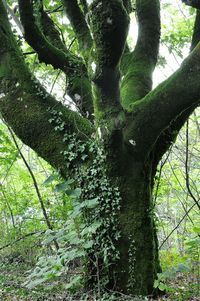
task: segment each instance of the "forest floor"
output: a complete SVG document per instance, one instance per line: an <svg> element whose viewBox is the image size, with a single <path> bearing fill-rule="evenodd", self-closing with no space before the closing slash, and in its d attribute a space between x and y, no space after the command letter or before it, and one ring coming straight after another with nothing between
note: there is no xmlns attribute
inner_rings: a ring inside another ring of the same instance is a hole
<svg viewBox="0 0 200 301"><path fill-rule="evenodd" d="M97 301L94 297L89 296L83 298L80 296L73 297L67 293L63 288L63 283L59 282L53 284L46 284L35 289L29 290L24 287L23 284L26 278L28 269L31 269L27 265L14 263L15 264L0 264L0 301ZM198 294L199 287L199 283L195 283L193 276L189 275L179 274L173 281L166 283L171 289L172 292L165 296L161 298L157 299L157 301L184 301L188 300L193 301L200 301L200 294ZM139 299L141 298L133 298L124 296L118 300L129 301L141 301L152 300L151 298ZM119 299L108 299L104 298L99 300L98 301L117 300Z"/></svg>

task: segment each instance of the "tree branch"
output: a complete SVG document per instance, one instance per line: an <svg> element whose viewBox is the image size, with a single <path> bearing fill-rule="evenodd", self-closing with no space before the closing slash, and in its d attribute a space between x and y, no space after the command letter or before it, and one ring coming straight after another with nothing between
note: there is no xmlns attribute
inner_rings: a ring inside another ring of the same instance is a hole
<svg viewBox="0 0 200 301"><path fill-rule="evenodd" d="M178 133L186 121L194 110L196 106L195 105L186 110L181 114L172 122L171 123L166 130L164 130L157 140L152 153L153 155L154 160L153 165L156 166L164 154L175 141ZM195 48L200 40L200 11L198 10L197 10L195 22L193 32L191 45L190 50L191 51Z"/></svg>
<svg viewBox="0 0 200 301"><path fill-rule="evenodd" d="M187 211L183 216L179 222L176 226L169 234L164 240L159 247L159 251L162 247L173 233L177 228L178 230L178 228L183 221L188 215L189 212L193 209L196 204L193 204Z"/></svg>
<svg viewBox="0 0 200 301"><path fill-rule="evenodd" d="M80 0L80 4L82 8L84 14L85 16L88 12L88 7L87 0Z"/></svg>
<svg viewBox="0 0 200 301"><path fill-rule="evenodd" d="M200 4L199 0L182 0L182 2L189 6L194 7L192 8L200 9Z"/></svg>
<svg viewBox="0 0 200 301"><path fill-rule="evenodd" d="M120 76L119 71L119 63L125 46L129 23L129 16L121 1L111 0L104 0L102 1L93 1L90 7L91 14L90 17L90 26L93 34L95 46L95 57L96 69L93 77L93 81L96 85L100 96L96 98L99 102L94 106L99 107L100 111L112 110L113 109L115 110L120 107L119 86L119 80Z"/></svg>
<svg viewBox="0 0 200 301"><path fill-rule="evenodd" d="M82 53L82 54L86 61L88 60L88 53L93 43L88 26L85 20L85 18L77 2L77 0L62 0L68 19L69 19L74 31L77 38L79 44L79 48Z"/></svg>
<svg viewBox="0 0 200 301"><path fill-rule="evenodd" d="M196 105L195 105L193 106L192 106L186 110L181 114L173 121L171 122L170 126L163 131L157 140L155 145L154 145L152 153L153 153L153 166L157 167L158 162L160 161L162 157L165 153L176 140L178 134L180 130L183 126L186 121L192 113L196 107Z"/></svg>
<svg viewBox="0 0 200 301"><path fill-rule="evenodd" d="M12 208L10 204L3 188L3 186L1 183L0 188L0 192L1 192L3 196L3 200L5 200L6 206L7 206L10 213L12 225L14 229L16 227L15 222L15 220Z"/></svg>
<svg viewBox="0 0 200 301"><path fill-rule="evenodd" d="M128 13L131 13L133 9L132 6L131 0L123 0L123 4L126 9Z"/></svg>
<svg viewBox="0 0 200 301"><path fill-rule="evenodd" d="M24 29L19 19L14 12L7 3L7 1L5 0L3 0L3 2L5 6L6 7L9 14L10 14L17 26L20 30L23 35L24 33Z"/></svg>
<svg viewBox="0 0 200 301"><path fill-rule="evenodd" d="M60 33L56 27L55 28L55 24L49 16L47 12L45 10L44 12L43 2L40 0L40 4L38 8L38 13L37 18L40 28L42 32L49 42L57 48L63 50L61 51L67 52L67 48L64 42L65 41L62 41L60 37Z"/></svg>
<svg viewBox="0 0 200 301"><path fill-rule="evenodd" d="M74 74L75 70L79 71L81 66L83 72L83 65L80 59L79 59L68 52L65 52L61 49L59 49L53 45L47 40L38 26L34 17L33 7L30 1L24 0L19 0L19 9L21 21L24 28L25 34L25 39L38 54L39 60L47 64L51 64L55 68L59 68L67 74Z"/></svg>
<svg viewBox="0 0 200 301"><path fill-rule="evenodd" d="M26 0L19 0L19 6L21 19L24 26L25 32L25 37L28 43L32 46L34 50L38 53L39 59L47 64L51 64L55 68L62 70L67 76L67 92L73 100L75 95L79 95L81 98L81 107L80 111L85 117L88 112L90 116L92 116L93 110L92 99L92 95L90 83L88 77L86 68L81 59L77 57L72 55L61 40L59 34L59 33L55 27L53 22L46 12L43 11L42 3L39 7L39 12L38 16L39 22L41 28L39 28L33 15L33 8L30 2Z"/></svg>
<svg viewBox="0 0 200 301"><path fill-rule="evenodd" d="M183 62L180 68L176 72L140 101L133 103L130 116L128 118L133 118L132 124L125 129L125 135L127 140L134 139L136 144L134 151L135 153L147 155L146 151L152 148L160 135L172 122L187 110L193 110L198 105L200 97L200 88L199 84L200 76L200 44L195 48L192 52Z"/></svg>
<svg viewBox="0 0 200 301"><path fill-rule="evenodd" d="M27 161L22 152L18 144L14 134L9 126L7 124L7 127L9 131L15 145L21 157L23 162L27 169L32 179L35 190L39 201L40 205L45 221L48 228L48 229L53 230L53 227L51 223L45 207L43 199L41 195L37 181L35 176ZM56 240L54 240L54 244L57 250L59 249L59 246Z"/></svg>
<svg viewBox="0 0 200 301"><path fill-rule="evenodd" d="M8 247L13 245L18 242L27 238L34 235L39 235L40 233L40 235L46 232L44 231L34 231L36 232L32 232L25 235L19 238L14 241L7 244L1 247L0 246L0 250L2 250Z"/></svg>
<svg viewBox="0 0 200 301"><path fill-rule="evenodd" d="M136 0L136 9L139 29L138 30L138 38L136 46L133 52L126 59L125 70L126 68L126 74L122 80L121 89L122 106L127 109L132 102L140 99L146 95L152 88L152 74L156 65L157 61L159 45L160 35L160 6L158 0Z"/></svg>
<svg viewBox="0 0 200 301"><path fill-rule="evenodd" d="M106 67L112 69L117 67L121 58L125 45L129 23L129 18L123 6L120 1L110 0L104 0L99 3L98 1L94 1L90 7L91 13L91 28L93 33L97 60L98 66L96 67L100 70L97 71L100 72ZM106 10L103 8L106 6ZM101 12L104 11L104 14Z"/></svg>
<svg viewBox="0 0 200 301"><path fill-rule="evenodd" d="M200 10L198 10L196 11L196 15L195 22L193 32L192 41L190 50L192 51L197 45L200 40Z"/></svg>
<svg viewBox="0 0 200 301"><path fill-rule="evenodd" d="M185 177L186 185L187 189L190 196L193 200L194 202L197 206L200 211L200 206L199 202L196 198L191 189L190 184L189 167L188 168L189 155L188 150L189 152L189 123L187 120L186 129L186 150L185 167L185 171L186 179Z"/></svg>
<svg viewBox="0 0 200 301"><path fill-rule="evenodd" d="M65 132L76 132L83 140L86 136L90 136L93 130L91 124L77 113L70 110L57 101L49 94L46 91L36 79L32 76L24 62L22 53L18 47L17 43L13 36L4 6L1 0L0 1L0 38L1 42L0 51L0 112L5 120L23 142L28 145L53 166L60 170L65 174L66 172L64 164L64 159L61 153L65 147L63 140ZM63 129L59 131L55 131L55 125L49 122L53 117L51 111L53 110L58 111L63 122Z"/></svg>

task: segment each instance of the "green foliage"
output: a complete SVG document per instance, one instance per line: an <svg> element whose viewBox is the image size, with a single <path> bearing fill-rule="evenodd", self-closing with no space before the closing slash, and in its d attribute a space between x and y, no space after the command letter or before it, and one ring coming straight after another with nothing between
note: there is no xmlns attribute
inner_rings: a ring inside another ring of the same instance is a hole
<svg viewBox="0 0 200 301"><path fill-rule="evenodd" d="M175 5L170 1L165 1L162 5L163 11L162 9L163 16L167 20L166 23L163 23L162 32L162 38L161 42L167 47L169 52L179 57L184 58L184 49L188 49L191 41L191 37L194 23L195 10L188 7L185 7L184 13L180 7Z"/></svg>
<svg viewBox="0 0 200 301"><path fill-rule="evenodd" d="M182 130L178 137L175 145L167 156L163 160L165 163L161 170L162 177L158 177L159 185L157 187L156 199L158 220L157 224L160 230L159 234L162 247L160 251L160 257L163 269L163 273L159 274L157 279L153 285L161 290L167 291L173 296L173 300L190 300L195 299L195 296L199 294L199 254L200 249L199 244L199 237L200 229L198 224L199 220L199 214L198 207L194 205L194 197L198 201L199 189L199 131L196 125L198 125L197 118L199 114L198 109L193 116L189 119L189 137L187 137L187 124ZM188 172L190 193L188 190L186 179L186 168ZM185 161L187 156L189 156L188 162ZM188 144L188 149L184 146Z"/></svg>
<svg viewBox="0 0 200 301"><path fill-rule="evenodd" d="M44 237L43 244L45 246L51 245L55 239L60 245L58 252L53 255L40 257L36 265L36 267L31 273L26 282L26 286L30 289L43 283L44 282L52 280L63 275L68 279L65 288L72 291L81 287L84 281L84 269L79 264L85 260L87 251L92 248L94 242L93 238L101 224L99 221L93 221L90 225L86 225L83 220L83 217L85 210L92 209L98 205L97 199L86 200L80 203L81 190L76 189L71 191L69 196L68 194L68 202L70 202L71 208L68 212L68 216L67 220L59 230L47 230ZM64 191L66 194L66 187L70 189L70 184L72 185L73 181L69 180L62 183L59 190L57 188L59 184L56 185L56 191ZM49 177L48 179L47 178L49 184ZM74 267L72 272L72 267Z"/></svg>
<svg viewBox="0 0 200 301"><path fill-rule="evenodd" d="M36 177L53 229L47 229L30 176L25 168L15 147L4 125L0 123L0 166L1 170L0 179L0 233L1 237L0 247L11 244L1 251L4 257L5 265L1 266L1 271L7 271L11 261L15 263L8 272L12 275L13 270L21 267L21 259L26 262L25 271L31 268L30 274L26 280L26 284L29 289L6 285L6 279L10 277L1 272L0 283L0 296L5 300L11 293L17 296L18 300L24 299L28 296L37 300L43 300L42 290L48 285L54 289L60 289L60 285L71 292L81 291L85 281L87 272L85 267L89 260L93 262L96 279L99 267L104 269L104 278L96 285L103 287L108 279L107 275L118 258L118 253L114 246L119 238L118 219L120 196L116 183L111 183L107 175L106 153L98 139L89 137L86 143L81 134L76 136L73 132L64 135L65 149L62 153L65 159L66 169L69 173L69 181L63 181L58 173L53 173L51 168L26 147L22 149ZM177 143L165 165L158 189L156 203L157 226L159 230L159 239L161 244L174 228L175 229L160 250L163 273L159 273L154 287L169 293L172 300L195 300L198 295L199 284L197 280L199 273L199 237L200 230L197 223L199 212L194 208L176 230L175 228L187 210L193 202L185 186L185 151L184 147L186 140L182 131ZM168 21L162 27L162 44L168 47L168 51L179 58L184 56L184 52L189 44L194 18L194 10L189 8L185 12L187 19L181 18L179 9L164 0L163 9ZM65 97L65 76L52 68L39 62L36 54L25 54L26 60L32 72L36 73L41 82L61 100ZM197 116L192 122L190 129L190 152L189 164L191 188L194 196L198 198L199 172L199 159L198 120ZM62 37L69 46L71 53L79 55L77 41L71 27L63 17L62 8L59 12L51 14L52 19L59 28ZM62 119L62 113L50 107L52 118L48 121L53 124L55 131L65 132L66 125ZM98 294L93 298L102 300L144 300L144 298L137 298L102 292ZM19 43L22 47L24 53L33 51L31 47L15 32ZM57 1L44 0L44 4L50 13L58 7ZM167 64L166 56L160 55L158 64L163 67ZM31 232L37 232L36 235L23 239L15 243L16 240ZM74 165L76 169L75 176L71 179L70 169ZM59 251L55 249L55 240L59 245ZM96 258L91 258L91 251L96 253ZM24 284L25 280L18 277L18 281ZM12 5L16 5L16 1L7 1ZM131 258L134 262L134 254L129 254ZM98 264L102 259L103 265ZM83 189L83 180L86 184ZM38 285L41 291L37 291Z"/></svg>
<svg viewBox="0 0 200 301"><path fill-rule="evenodd" d="M0 123L0 164L5 166L9 165L15 161L19 156L18 151L17 151L8 135L5 132L2 123Z"/></svg>
<svg viewBox="0 0 200 301"><path fill-rule="evenodd" d="M92 244L91 254L96 254L96 259L90 257L89 250L87 252L88 258L87 260L91 261L97 274L100 267L98 262L102 260L101 272L104 276L103 279L98 279L105 284L108 280L107 277L110 265L114 263L118 258L118 253L114 246L119 237L117 217L119 210L120 195L117 187L113 187L113 183L108 179L106 161L106 154L103 148L102 142L94 138L88 139L85 141L82 140L73 133L65 133L65 124L62 119L62 115L54 109L53 110L49 109L53 117L48 121L54 124L55 131L59 131L64 132L64 138L63 140L66 144L66 148L62 153L66 163L66 169L70 170L73 165L74 175L74 182L79 185L81 186L84 181L85 184L82 190L76 189L72 192L68 186L70 184L74 184L71 180L62 183L56 186L57 191L64 191L71 197L73 197L73 193L82 200L79 205L75 204L71 217L76 219L80 213L82 215L84 223L84 228L80 235L88 237L89 233L92 235L88 244L87 240L85 245L89 246ZM97 260L97 263L93 263Z"/></svg>

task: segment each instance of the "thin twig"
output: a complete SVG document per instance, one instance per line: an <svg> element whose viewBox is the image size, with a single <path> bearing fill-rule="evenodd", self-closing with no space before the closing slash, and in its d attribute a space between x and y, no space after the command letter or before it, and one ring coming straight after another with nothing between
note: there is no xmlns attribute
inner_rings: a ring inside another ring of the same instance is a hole
<svg viewBox="0 0 200 301"><path fill-rule="evenodd" d="M9 243L1 247L0 246L0 250L2 250L8 247L13 245L18 242L27 238L34 235L38 234L42 235L41 234L45 233L45 229L44 231L37 231L29 233L17 239L16 240Z"/></svg>
<svg viewBox="0 0 200 301"><path fill-rule="evenodd" d="M189 150L189 122L187 119L186 128L186 154L185 165L186 181L186 186L189 193L189 194L199 209L200 211L200 205L199 203L192 192L190 186L189 170L188 166L189 158L188 148Z"/></svg>
<svg viewBox="0 0 200 301"><path fill-rule="evenodd" d="M196 204L193 204L187 211L176 226L169 234L164 240L159 247L159 251L162 247L173 233L180 225L185 218L188 214L193 208Z"/></svg>
<svg viewBox="0 0 200 301"><path fill-rule="evenodd" d="M158 195L158 191L160 186L160 182L162 171L162 170L168 159L171 152L171 149L170 149L164 161L162 162L161 162L158 176L157 180L156 187L154 195L154 207L156 204L157 197Z"/></svg>
<svg viewBox="0 0 200 301"><path fill-rule="evenodd" d="M44 204L38 185L38 184L34 175L31 169L22 152L18 144L16 139L15 138L14 134L9 126L7 124L8 129L10 133L14 143L17 149L18 150L23 161L28 170L31 177L32 178L35 189L43 214L48 228L51 230L53 229L52 225L50 221L47 213ZM58 245L57 241L54 240L54 243L57 250L59 249L59 245Z"/></svg>

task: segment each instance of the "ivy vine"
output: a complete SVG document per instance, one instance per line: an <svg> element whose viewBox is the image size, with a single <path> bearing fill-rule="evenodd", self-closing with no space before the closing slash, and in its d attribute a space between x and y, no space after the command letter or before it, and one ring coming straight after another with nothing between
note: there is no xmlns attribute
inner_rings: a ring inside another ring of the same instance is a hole
<svg viewBox="0 0 200 301"><path fill-rule="evenodd" d="M86 265L92 266L92 274L94 274L94 268L96 271L95 275L97 283L101 282L101 286L107 284L109 278L110 268L119 258L119 251L115 248L120 236L118 217L121 200L119 189L113 186L108 176L106 161L106 151L102 140L95 137L90 137L85 141L78 137L76 133L65 131L65 123L62 117L62 113L53 108L49 108L52 117L48 121L54 125L55 131L59 131L63 133L63 142L65 143L65 147L62 153L65 162L66 170L72 171L75 182L81 189L81 193L80 202L84 202L84 200L96 200L96 206L92 208L84 208L83 215L84 222L89 226L95 222L99 226L93 234L93 243L87 254L88 260Z"/></svg>

